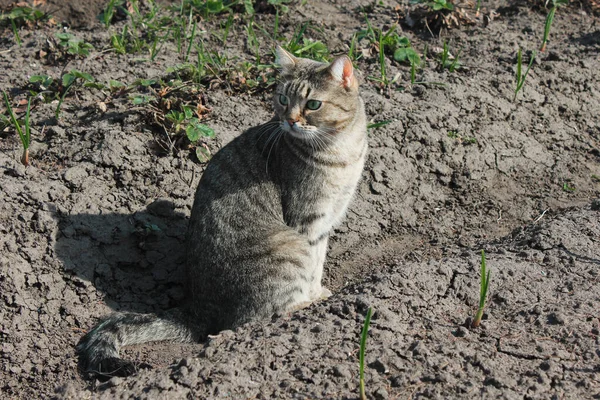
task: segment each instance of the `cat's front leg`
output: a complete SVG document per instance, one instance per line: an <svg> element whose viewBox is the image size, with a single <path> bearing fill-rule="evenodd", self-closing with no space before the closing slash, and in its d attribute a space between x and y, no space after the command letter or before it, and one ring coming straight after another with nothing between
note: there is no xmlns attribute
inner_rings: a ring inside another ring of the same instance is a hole
<svg viewBox="0 0 600 400"><path fill-rule="evenodd" d="M332 295L330 290L322 286L322 280L325 260L328 247L328 236L312 246L313 252L313 266L312 283L310 293L311 299L315 300L324 299Z"/></svg>

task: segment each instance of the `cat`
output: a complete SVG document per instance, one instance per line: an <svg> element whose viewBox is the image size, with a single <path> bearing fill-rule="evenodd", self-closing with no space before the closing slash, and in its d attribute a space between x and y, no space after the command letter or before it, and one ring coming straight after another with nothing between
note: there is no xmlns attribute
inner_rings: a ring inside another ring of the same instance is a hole
<svg viewBox="0 0 600 400"><path fill-rule="evenodd" d="M296 57L279 46L276 50L277 63L280 67L280 79L273 98L275 116L267 123L247 130L216 153L209 163L197 187L186 239L186 298L181 307L159 315L122 312L112 314L101 321L80 340L77 350L82 371L101 379L132 374L140 367L118 357L121 346L154 341L169 340L183 342L201 341L209 334L236 327L247 322L297 310L332 294L321 283L330 232L343 218L361 177L368 148L365 110L351 60L346 56L337 57L330 64Z"/></svg>

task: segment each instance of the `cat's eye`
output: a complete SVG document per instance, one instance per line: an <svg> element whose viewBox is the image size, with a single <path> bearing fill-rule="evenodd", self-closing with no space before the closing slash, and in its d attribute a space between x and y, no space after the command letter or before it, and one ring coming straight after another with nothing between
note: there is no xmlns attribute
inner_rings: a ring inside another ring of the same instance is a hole
<svg viewBox="0 0 600 400"><path fill-rule="evenodd" d="M289 102L287 97L285 95L281 94L280 93L279 100L280 104L284 105L288 105Z"/></svg>
<svg viewBox="0 0 600 400"><path fill-rule="evenodd" d="M322 103L321 101L315 100L310 100L306 103L306 107L310 110L317 110L321 107Z"/></svg>

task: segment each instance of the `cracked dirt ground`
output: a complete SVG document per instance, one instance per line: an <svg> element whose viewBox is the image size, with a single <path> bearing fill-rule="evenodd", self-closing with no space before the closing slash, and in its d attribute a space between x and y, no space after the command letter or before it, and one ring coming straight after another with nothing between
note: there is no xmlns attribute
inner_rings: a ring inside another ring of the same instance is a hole
<svg viewBox="0 0 600 400"><path fill-rule="evenodd" d="M517 103L512 102L516 50L538 48L546 11L527 2L490 1L485 8L495 13L493 20L443 32L442 39L401 25L416 50L441 46L445 38L460 52L464 68L454 73L439 70L437 58L430 57L419 79L446 85L409 85L409 67L387 60L389 77L399 73L404 90L383 91L368 77L378 75L376 59L366 56L356 63L363 77L362 91L370 122L391 121L370 133L370 155L355 199L344 223L332 235L324 283L336 293L331 299L295 314L225 332L202 345L156 344L129 348L123 356L152 364L155 368L128 379L115 379L102 385L80 379L73 346L100 316L115 310L156 312L176 305L181 298L183 241L194 190L203 169L186 151L166 155L156 149L157 134L148 126L148 117L125 102L109 103L106 113L98 108L98 92L82 91L64 101L61 120L53 119L55 104L38 104L32 115L32 166L19 165L20 145L13 132L0 133L0 398L17 398L357 398L359 333L368 306L375 308L368 344L367 391L369 398L540 398L600 398L600 284L600 212L595 201L600 195L600 31L598 19L575 4L562 10L555 20L548 52L539 54ZM346 53L353 34L365 27L364 8L372 25L386 28L396 22L396 1L311 1L294 5L280 24L281 34L289 38L301 23L310 19L317 28L309 32L335 54ZM183 61L173 45L166 45L153 63L139 63L139 55L118 55L105 50L110 34L92 18L105 2L88 0L89 12L60 7L58 19L69 20L74 34L97 48L89 58L71 60L67 67L89 72L101 82L163 76L167 67ZM218 85L204 92L213 111L205 120L217 133L207 144L214 152L242 130L270 119L270 94L237 92ZM25 99L27 74L46 74L58 79L66 65L45 64L36 56L55 28L22 29L23 47L16 46L10 29L1 32L0 87L16 99ZM478 295L479 250L485 248L492 277L487 315L480 330L466 329L465 322L474 314ZM234 26L226 45L208 34L205 45L225 52L231 60L253 60L246 44L244 25ZM203 30L219 29L227 15L203 23ZM274 15L257 13L257 22L272 27ZM267 40L259 48L265 60L271 55Z"/></svg>

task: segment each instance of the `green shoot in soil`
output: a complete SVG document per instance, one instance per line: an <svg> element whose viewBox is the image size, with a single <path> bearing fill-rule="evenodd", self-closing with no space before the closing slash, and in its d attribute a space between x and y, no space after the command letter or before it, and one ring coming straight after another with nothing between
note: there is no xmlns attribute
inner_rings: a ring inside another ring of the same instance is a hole
<svg viewBox="0 0 600 400"><path fill-rule="evenodd" d="M365 391L364 370L365 356L367 336L372 314L372 308L369 308L364 323L361 335L360 347L359 360L359 375L360 399L365 400L367 399Z"/></svg>
<svg viewBox="0 0 600 400"><path fill-rule="evenodd" d="M443 46L443 50L441 55L440 64L442 70L447 68L451 72L453 72L460 67L459 57L462 49L458 51L457 55L451 61L450 56L449 47L448 43L444 40Z"/></svg>
<svg viewBox="0 0 600 400"><path fill-rule="evenodd" d="M554 17L556 12L558 8L564 5L568 4L568 0L552 0L553 5L548 14L545 23L543 39L540 51L545 51L547 45L549 34ZM546 5L548 2L546 0Z"/></svg>
<svg viewBox="0 0 600 400"><path fill-rule="evenodd" d="M571 186L572 185L568 182L564 182L562 187L563 191L571 193L575 191L576 190L575 187Z"/></svg>
<svg viewBox="0 0 600 400"><path fill-rule="evenodd" d="M76 39L72 34L64 32L59 32L54 35L59 40L58 44L64 49L65 49L67 54L72 55L83 57L88 57L90 50L93 50L93 46L91 44L87 43L82 40Z"/></svg>
<svg viewBox="0 0 600 400"><path fill-rule="evenodd" d="M433 11L449 10L450 11L454 9L453 3L447 0L412 0L411 3L414 4L420 4L424 5Z"/></svg>
<svg viewBox="0 0 600 400"><path fill-rule="evenodd" d="M375 129L386 125L392 122L393 121L386 120L384 121L383 121L372 123L367 125L367 129L369 130L371 129Z"/></svg>
<svg viewBox="0 0 600 400"><path fill-rule="evenodd" d="M60 114L60 110L65 98L67 94L75 84L77 81L83 82L84 86L89 87L97 87L97 85L93 78L90 74L81 72L77 70L72 70L68 73L64 74L62 78L62 82L63 92L59 100L57 107L55 111L55 116L58 121Z"/></svg>
<svg viewBox="0 0 600 400"><path fill-rule="evenodd" d="M0 14L0 27L6 24L11 27L15 40L20 48L21 44L21 39L19 33L19 28L24 25L31 25L40 21L49 20L49 15L40 10L26 6L19 6L17 7L13 7L9 12Z"/></svg>
<svg viewBox="0 0 600 400"><path fill-rule="evenodd" d="M109 1L102 13L99 16L100 21L104 24L106 28L110 28L109 27L111 23L117 7L122 6L123 0L109 0Z"/></svg>
<svg viewBox="0 0 600 400"><path fill-rule="evenodd" d="M477 312L474 319L471 325L473 329L479 326L484 312L488 290L490 278L490 271L486 267L486 259L484 250L482 250L481 253L480 281L480 289L479 304Z"/></svg>
<svg viewBox="0 0 600 400"><path fill-rule="evenodd" d="M23 130L19 122L16 117L12 108L6 92L3 92L4 98L5 103L11 119L13 125L18 134L23 146L23 154L21 158L21 162L26 166L29 165L29 156L30 134L30 116L31 98L28 99L26 114L24 121L25 129L25 133Z"/></svg>
<svg viewBox="0 0 600 400"><path fill-rule="evenodd" d="M518 93L522 88L525 82L527 76L534 61L536 53L533 51L527 68L524 74L522 72L522 50L519 48L517 55L517 60L516 83L516 88L514 94L513 102L516 100Z"/></svg>

